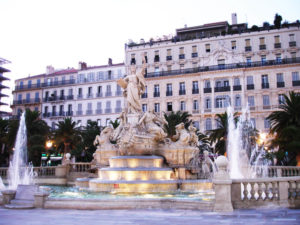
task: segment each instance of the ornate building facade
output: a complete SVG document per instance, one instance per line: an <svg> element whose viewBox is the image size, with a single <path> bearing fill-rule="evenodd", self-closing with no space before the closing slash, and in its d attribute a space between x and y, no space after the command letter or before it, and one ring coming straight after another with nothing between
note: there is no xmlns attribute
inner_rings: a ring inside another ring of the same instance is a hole
<svg viewBox="0 0 300 225"><path fill-rule="evenodd" d="M111 120L115 120L121 111L124 104L121 88L116 83L117 79L124 76L125 68L123 63L113 64L110 58L109 63L105 65L89 67L83 62L79 62L79 69L70 68L56 71L52 66L47 66L47 73L22 79L16 80L16 85L13 93L14 97L14 102L12 106L13 110L13 115L18 115L27 108L41 112L42 118L46 121L48 125L54 129L56 123L66 117L72 117L74 121L78 122L78 125L86 125L88 120L97 121L99 125L106 126Z"/></svg>
<svg viewBox="0 0 300 225"><path fill-rule="evenodd" d="M246 24L237 24L236 18L234 18L231 26L226 22L213 23L195 27L187 27L176 30L176 36L164 38L147 42L143 40L138 44L133 42L126 44L125 63L127 68L134 63L139 68L142 64L142 57L146 55L147 65L147 71L146 75L147 91L142 97L143 110L153 110L158 113L181 110L191 113L196 126L203 132L218 127L215 118L216 114L225 112L227 106L231 105L238 112L248 105L250 110L252 123L259 131L268 131L270 124L265 118L284 101L283 95L291 91L300 91L300 60L299 56L300 30L300 23L286 24L279 29L267 24L262 27L253 27L249 29Z"/></svg>

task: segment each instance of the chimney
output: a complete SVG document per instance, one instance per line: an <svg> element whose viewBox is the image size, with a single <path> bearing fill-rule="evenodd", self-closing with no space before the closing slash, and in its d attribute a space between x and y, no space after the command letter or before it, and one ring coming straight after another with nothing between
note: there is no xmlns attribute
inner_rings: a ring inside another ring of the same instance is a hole
<svg viewBox="0 0 300 225"><path fill-rule="evenodd" d="M108 65L111 66L112 66L113 62L112 64L112 59L110 57L108 60Z"/></svg>
<svg viewBox="0 0 300 225"><path fill-rule="evenodd" d="M53 66L50 65L46 67L46 73L47 75L55 72L55 70Z"/></svg>
<svg viewBox="0 0 300 225"><path fill-rule="evenodd" d="M236 13L232 13L231 17L232 15L232 25L236 25L237 23L237 14Z"/></svg>
<svg viewBox="0 0 300 225"><path fill-rule="evenodd" d="M84 62L79 62L79 67L78 68L79 70L83 70L87 69L87 64Z"/></svg>

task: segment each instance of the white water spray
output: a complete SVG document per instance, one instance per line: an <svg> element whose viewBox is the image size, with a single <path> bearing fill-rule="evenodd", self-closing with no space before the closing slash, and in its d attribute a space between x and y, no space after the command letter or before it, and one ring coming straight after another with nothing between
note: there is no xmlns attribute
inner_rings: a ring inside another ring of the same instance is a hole
<svg viewBox="0 0 300 225"><path fill-rule="evenodd" d="M9 189L16 189L19 184L32 184L33 182L33 170L32 166L27 164L27 132L25 120L25 112L23 112L21 117L19 126L16 138L14 150L13 159L10 163L8 171L8 179Z"/></svg>

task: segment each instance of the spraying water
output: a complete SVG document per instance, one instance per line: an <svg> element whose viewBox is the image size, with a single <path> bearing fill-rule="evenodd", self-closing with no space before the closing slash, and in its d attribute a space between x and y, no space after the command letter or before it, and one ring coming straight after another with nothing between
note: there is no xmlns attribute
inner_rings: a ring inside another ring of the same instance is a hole
<svg viewBox="0 0 300 225"><path fill-rule="evenodd" d="M23 112L21 118L17 135L15 143L13 158L13 159L10 163L8 171L8 177L9 189L16 189L19 184L32 184L33 182L33 169L31 165L27 165L27 132L25 120L25 112Z"/></svg>
<svg viewBox="0 0 300 225"><path fill-rule="evenodd" d="M1 177L0 178L0 191L5 189L5 187Z"/></svg>
<svg viewBox="0 0 300 225"><path fill-rule="evenodd" d="M253 143L253 139L255 131L254 127L250 120L250 113L248 107L243 109L242 113L237 122L235 122L234 115L232 106L227 108L228 120L227 150L228 159L229 159L230 176L232 179L249 178L254 178L260 176L267 176L268 170L268 166L271 162L264 157L266 153L262 147L258 147L256 143Z"/></svg>

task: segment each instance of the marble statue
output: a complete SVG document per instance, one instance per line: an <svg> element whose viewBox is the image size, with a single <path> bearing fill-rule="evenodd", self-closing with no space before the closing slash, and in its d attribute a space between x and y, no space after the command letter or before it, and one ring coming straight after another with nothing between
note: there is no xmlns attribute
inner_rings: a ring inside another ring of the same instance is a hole
<svg viewBox="0 0 300 225"><path fill-rule="evenodd" d="M190 142L189 142L191 146L197 146L198 144L197 128L196 128L191 124L188 128L190 135Z"/></svg>
<svg viewBox="0 0 300 225"><path fill-rule="evenodd" d="M156 115L155 114L153 111L148 111L150 112L145 112L143 116L141 118L138 123L138 125L142 125L142 126L144 129L144 131L150 134L153 134L155 138L155 140L159 141L163 141L167 136L167 135L163 129L163 125L167 123L165 119L163 119Z"/></svg>
<svg viewBox="0 0 300 225"><path fill-rule="evenodd" d="M174 138L177 139L176 144L177 145L189 146L190 139L190 135L186 129L185 130L184 123L181 123L175 126L176 131L176 135L174 135Z"/></svg>
<svg viewBox="0 0 300 225"><path fill-rule="evenodd" d="M128 114L137 113L142 112L141 107L140 98L141 94L143 94L145 90L145 82L144 75L146 67L146 61L144 57L143 62L142 70L138 74L136 71L136 66L134 65L131 66L131 74L126 76L125 78L118 80L118 83L124 90L123 94L127 101L127 110Z"/></svg>
<svg viewBox="0 0 300 225"><path fill-rule="evenodd" d="M113 133L113 128L109 127L107 127L103 129L100 135L97 135L95 139L93 144L98 147L96 148L98 149L102 149L106 147L111 147L111 145L112 145L110 141L112 133Z"/></svg>

